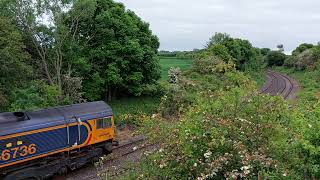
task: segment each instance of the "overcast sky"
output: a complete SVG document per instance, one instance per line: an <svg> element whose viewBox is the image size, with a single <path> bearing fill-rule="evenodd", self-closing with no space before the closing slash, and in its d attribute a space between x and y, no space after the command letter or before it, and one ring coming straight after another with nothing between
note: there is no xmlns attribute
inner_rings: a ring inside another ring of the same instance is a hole
<svg viewBox="0 0 320 180"><path fill-rule="evenodd" d="M283 43L287 53L303 42L316 43L320 40L320 0L116 0L123 3L127 8L132 10L137 14L145 21L149 23L153 32L160 38L161 45L160 50L191 50L194 48L202 48L211 35L217 32L225 32L234 37L244 38L249 40L257 47L262 47L275 48L277 44Z"/></svg>

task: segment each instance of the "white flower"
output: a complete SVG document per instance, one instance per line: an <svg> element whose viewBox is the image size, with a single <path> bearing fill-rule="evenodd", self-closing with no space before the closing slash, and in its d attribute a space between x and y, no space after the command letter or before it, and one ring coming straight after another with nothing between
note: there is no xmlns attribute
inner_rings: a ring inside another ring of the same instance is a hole
<svg viewBox="0 0 320 180"><path fill-rule="evenodd" d="M308 124L309 128L312 128L312 125L310 124Z"/></svg>
<svg viewBox="0 0 320 180"><path fill-rule="evenodd" d="M250 164L249 166L245 166L241 167L241 170L247 170L251 168Z"/></svg>
<svg viewBox="0 0 320 180"><path fill-rule="evenodd" d="M135 145L135 147L133 147L133 151L136 151L138 149Z"/></svg>
<svg viewBox="0 0 320 180"><path fill-rule="evenodd" d="M155 118L157 115L156 114L152 114L152 118Z"/></svg>
<svg viewBox="0 0 320 180"><path fill-rule="evenodd" d="M159 166L161 169L165 166L161 164Z"/></svg>
<svg viewBox="0 0 320 180"><path fill-rule="evenodd" d="M212 154L212 153L213 152L209 151L205 153L204 156L204 157L208 159Z"/></svg>
<svg viewBox="0 0 320 180"><path fill-rule="evenodd" d="M283 176L286 177L287 175L288 174L284 173Z"/></svg>
<svg viewBox="0 0 320 180"><path fill-rule="evenodd" d="M161 148L160 150L159 148L159 152L163 152L165 150Z"/></svg>
<svg viewBox="0 0 320 180"><path fill-rule="evenodd" d="M197 163L193 163L195 164L192 166L197 167Z"/></svg>

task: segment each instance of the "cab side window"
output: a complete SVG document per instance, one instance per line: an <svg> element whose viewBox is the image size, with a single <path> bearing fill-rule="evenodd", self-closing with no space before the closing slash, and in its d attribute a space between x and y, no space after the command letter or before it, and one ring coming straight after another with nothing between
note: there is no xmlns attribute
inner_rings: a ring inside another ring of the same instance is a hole
<svg viewBox="0 0 320 180"><path fill-rule="evenodd" d="M111 117L107 118L103 118L99 119L96 120L97 128L98 129L110 128L112 125Z"/></svg>

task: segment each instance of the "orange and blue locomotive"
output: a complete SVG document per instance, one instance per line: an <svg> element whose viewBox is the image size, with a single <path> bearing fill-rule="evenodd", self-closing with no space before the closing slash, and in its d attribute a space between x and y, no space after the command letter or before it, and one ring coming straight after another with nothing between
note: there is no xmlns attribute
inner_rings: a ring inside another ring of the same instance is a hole
<svg viewBox="0 0 320 180"><path fill-rule="evenodd" d="M115 127L112 110L105 102L99 101L72 105L53 108L27 112L0 113L0 179L43 179L57 173L66 173L69 169L73 170L89 162L97 160L97 158L107 153L112 151L112 146L115 141Z"/></svg>

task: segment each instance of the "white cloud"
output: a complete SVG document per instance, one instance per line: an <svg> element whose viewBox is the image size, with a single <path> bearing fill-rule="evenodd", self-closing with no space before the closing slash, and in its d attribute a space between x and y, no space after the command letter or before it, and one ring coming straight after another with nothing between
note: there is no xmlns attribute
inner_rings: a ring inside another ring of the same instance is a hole
<svg viewBox="0 0 320 180"><path fill-rule="evenodd" d="M320 41L320 13L319 9L320 5L320 1L316 0L252 0L173 0L116 0L123 3L127 8L132 10L150 24L153 31L160 39L161 45L160 49L173 50L190 50L194 48L201 48L214 32L225 32L237 37L248 39L257 47L266 47L273 48L280 43L284 44L287 51L294 49L297 45L303 42L315 43Z"/></svg>

